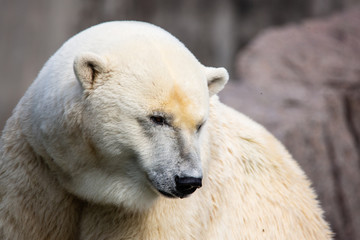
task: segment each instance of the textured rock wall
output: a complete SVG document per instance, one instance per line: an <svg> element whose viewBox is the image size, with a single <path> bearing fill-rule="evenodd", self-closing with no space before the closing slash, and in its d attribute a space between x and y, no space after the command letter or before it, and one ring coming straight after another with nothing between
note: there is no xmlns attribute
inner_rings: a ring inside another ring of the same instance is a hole
<svg viewBox="0 0 360 240"><path fill-rule="evenodd" d="M336 235L336 239L353 240L360 239L360 81L360 8L356 8L349 11L324 20L315 20L307 21L300 25L291 25L286 27L268 30L261 34L243 51L238 56L237 69L241 82L231 83L222 94L223 100L263 124L284 143L312 180L328 219Z"/></svg>

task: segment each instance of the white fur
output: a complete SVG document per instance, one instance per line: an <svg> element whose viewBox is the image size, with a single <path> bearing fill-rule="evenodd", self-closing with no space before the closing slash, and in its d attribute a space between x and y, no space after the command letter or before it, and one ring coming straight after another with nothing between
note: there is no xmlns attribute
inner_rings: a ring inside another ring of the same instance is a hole
<svg viewBox="0 0 360 240"><path fill-rule="evenodd" d="M172 35L153 25L137 22L109 22L92 27L71 38L51 57L17 106L12 117L8 121L2 137L0 175L0 239L248 239L330 239L330 232L308 181L302 171L278 141L253 121L221 104L215 95L221 90L228 79L227 71L223 68L205 67ZM203 179L203 186L185 199L177 192L175 176L188 176ZM153 116L165 118L165 124L159 124L153 121ZM159 192L167 193L175 198L170 200Z"/></svg>

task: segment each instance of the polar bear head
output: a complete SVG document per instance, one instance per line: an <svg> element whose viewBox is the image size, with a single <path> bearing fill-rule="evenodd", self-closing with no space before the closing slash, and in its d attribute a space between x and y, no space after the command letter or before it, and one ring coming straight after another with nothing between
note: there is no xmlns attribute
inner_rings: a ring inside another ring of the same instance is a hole
<svg viewBox="0 0 360 240"><path fill-rule="evenodd" d="M221 90L228 79L226 69L206 67L199 63L186 47L170 34L159 28L149 24L134 22L111 22L92 27L69 40L46 64L37 80L51 77L47 84L52 84L53 94L45 94L48 102L59 101L56 105L52 104L53 112L62 112L49 122L40 124L42 134L41 138L47 138L38 149L47 154L48 163L66 189L79 197L93 202L114 204L137 210L146 208L159 196L174 198L182 198L188 196L201 186L204 165L207 160L202 158L202 142L206 136L206 128L209 110L209 98ZM62 62L64 67L72 67L62 72L56 75L52 69L62 68ZM68 83L59 85L61 81Z"/></svg>

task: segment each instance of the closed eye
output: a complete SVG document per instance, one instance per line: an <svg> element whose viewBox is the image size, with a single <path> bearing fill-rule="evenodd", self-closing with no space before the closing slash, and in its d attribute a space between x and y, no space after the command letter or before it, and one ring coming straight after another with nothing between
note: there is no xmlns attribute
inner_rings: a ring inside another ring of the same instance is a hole
<svg viewBox="0 0 360 240"><path fill-rule="evenodd" d="M197 125L197 132L201 132L200 131L205 123L205 121L201 123L202 124Z"/></svg>
<svg viewBox="0 0 360 240"><path fill-rule="evenodd" d="M165 118L161 116L153 115L154 116L150 116L150 120L154 123L158 125L168 125L168 124Z"/></svg>

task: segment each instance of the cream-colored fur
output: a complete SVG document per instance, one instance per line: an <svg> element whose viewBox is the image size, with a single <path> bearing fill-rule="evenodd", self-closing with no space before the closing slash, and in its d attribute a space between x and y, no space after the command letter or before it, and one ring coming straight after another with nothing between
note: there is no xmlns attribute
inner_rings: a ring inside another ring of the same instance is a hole
<svg viewBox="0 0 360 240"><path fill-rule="evenodd" d="M63 45L47 62L37 78L17 106L6 125L1 139L0 186L0 239L7 239L331 239L331 234L315 196L305 175L280 143L263 128L246 117L221 104L216 96L228 79L226 69L205 67L175 38L163 30L152 25L138 22L110 22L93 27L75 36ZM174 177L189 176L202 179L202 186L190 195L179 193Z"/></svg>

